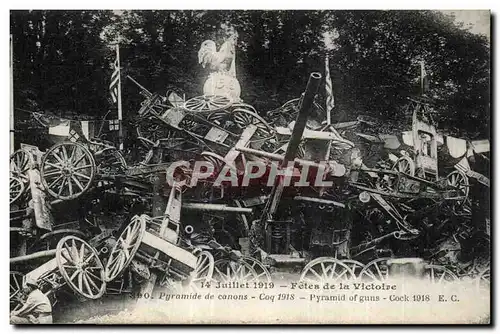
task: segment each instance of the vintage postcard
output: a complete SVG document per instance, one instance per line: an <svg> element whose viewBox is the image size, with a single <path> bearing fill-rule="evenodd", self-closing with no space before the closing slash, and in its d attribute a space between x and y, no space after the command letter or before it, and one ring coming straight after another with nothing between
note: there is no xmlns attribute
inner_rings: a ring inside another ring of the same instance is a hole
<svg viewBox="0 0 500 334"><path fill-rule="evenodd" d="M11 137L10 174L10 324L491 324L490 275L491 238L490 179L490 10L10 10Z"/></svg>

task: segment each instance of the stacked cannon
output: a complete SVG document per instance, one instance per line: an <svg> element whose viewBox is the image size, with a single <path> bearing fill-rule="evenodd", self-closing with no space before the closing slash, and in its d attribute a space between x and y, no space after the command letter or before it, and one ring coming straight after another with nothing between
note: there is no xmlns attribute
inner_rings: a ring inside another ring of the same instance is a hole
<svg viewBox="0 0 500 334"><path fill-rule="evenodd" d="M438 153L439 134L428 118L429 106L420 100L410 100L409 112L412 116L411 145L395 154L386 149L373 164L365 158L366 147L380 144L380 137L361 132L371 121L362 120L333 124L323 122L324 111L315 99L322 76L313 72L302 96L268 112L260 112L247 103L221 95L204 95L183 101L176 94L165 96L150 92L139 85L145 98L137 114L134 152L119 151L111 142L82 136L76 142L68 140L45 149L26 144L11 156L10 196L11 214L11 307L16 308L22 298L21 287L26 275L35 280L55 304L61 294L75 293L79 297L97 299L104 295L135 290L150 292L157 287L196 289L209 282L258 281L269 282L287 272L294 273L296 280L319 282L343 279L386 280L394 265L418 263L423 268L419 274L435 284L451 281L463 276L474 277L479 285L489 280L488 242L474 250L474 258L465 260L462 250L470 240L487 239L488 229L471 222L474 211L485 207L470 196L471 188L488 186L487 177L474 171L462 160L450 167L441 168Z"/></svg>

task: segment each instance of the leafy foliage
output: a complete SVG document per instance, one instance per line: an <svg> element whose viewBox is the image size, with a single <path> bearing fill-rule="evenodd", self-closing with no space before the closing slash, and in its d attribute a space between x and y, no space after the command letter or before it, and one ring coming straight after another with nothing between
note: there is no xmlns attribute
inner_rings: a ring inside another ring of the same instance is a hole
<svg viewBox="0 0 500 334"><path fill-rule="evenodd" d="M120 42L122 74L131 76L151 91L163 93L172 88L189 98L200 94L207 72L198 64L197 51L203 40L212 39L220 46L226 36L220 25L232 26L238 31L237 60L237 75L242 87L242 98L264 113L301 94L311 71L324 72L324 56L329 54L336 105L334 119L349 120L361 114L388 119L403 119L406 96L419 93L419 62L424 60L431 82L427 95L435 100L440 126L452 134L473 138L489 136L489 85L490 47L486 37L474 34L456 24L452 17L433 11L153 11L11 11L11 32L14 38L15 106L28 109L55 111L60 115L79 114L98 116L115 107L110 102L108 88L114 54L112 44ZM126 116L133 117L141 99L138 88L124 78L123 83L123 105ZM324 33L332 37L331 43L324 44ZM323 90L318 98L325 98Z"/></svg>

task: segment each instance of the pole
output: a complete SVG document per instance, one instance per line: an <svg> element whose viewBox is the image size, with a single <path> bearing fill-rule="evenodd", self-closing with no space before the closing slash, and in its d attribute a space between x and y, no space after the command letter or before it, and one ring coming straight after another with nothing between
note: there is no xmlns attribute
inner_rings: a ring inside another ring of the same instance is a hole
<svg viewBox="0 0 500 334"><path fill-rule="evenodd" d="M297 152L307 121L316 94L318 90L321 78L321 74L316 72L312 72L309 78L299 111L288 145L287 149L280 166L286 168L289 161L294 161L296 156ZM261 222L265 222L272 219L277 209L284 188L283 179L282 177L278 177L273 186L268 202L267 202L261 217Z"/></svg>
<svg viewBox="0 0 500 334"><path fill-rule="evenodd" d="M10 154L14 154L13 153L15 149L14 136L15 129L14 114L14 91L13 68L13 37L11 33L10 38L10 57L9 61L10 69Z"/></svg>
<svg viewBox="0 0 500 334"><path fill-rule="evenodd" d="M37 252L27 255L10 258L10 264L14 264L28 261L45 257L51 257L55 255L57 251L54 249L50 250Z"/></svg>
<svg viewBox="0 0 500 334"><path fill-rule="evenodd" d="M421 87L421 94L423 97L424 93L424 78L425 74L424 61L420 61L420 67L421 71L420 75L421 81L420 79Z"/></svg>
<svg viewBox="0 0 500 334"><path fill-rule="evenodd" d="M119 132L119 150L123 150L124 146L123 145L123 125L122 118L123 120L122 109L121 88L121 74L120 59L119 48L119 44L117 44L116 46L116 50L117 64L119 69L118 92L118 110Z"/></svg>
<svg viewBox="0 0 500 334"><path fill-rule="evenodd" d="M330 74L329 65L329 59L327 55L325 58L325 79L326 101L326 107L327 125L331 125L331 113L334 105L333 88Z"/></svg>

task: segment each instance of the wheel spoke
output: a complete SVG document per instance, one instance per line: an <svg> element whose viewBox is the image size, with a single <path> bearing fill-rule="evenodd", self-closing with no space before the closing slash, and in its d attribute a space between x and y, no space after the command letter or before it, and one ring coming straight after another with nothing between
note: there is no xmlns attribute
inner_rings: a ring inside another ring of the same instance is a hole
<svg viewBox="0 0 500 334"><path fill-rule="evenodd" d="M71 181L72 178L70 177L72 176L66 178L68 187L69 195L69 196L73 195L73 189Z"/></svg>
<svg viewBox="0 0 500 334"><path fill-rule="evenodd" d="M334 262L333 266L331 270L332 270L331 278L333 278L334 273L335 275L335 271L337 263L338 262Z"/></svg>
<svg viewBox="0 0 500 334"><path fill-rule="evenodd" d="M81 177L87 180L90 180L91 178L90 176L83 174L82 174L78 172L74 172L74 175L77 176Z"/></svg>
<svg viewBox="0 0 500 334"><path fill-rule="evenodd" d="M80 291L83 291L83 272L79 271L78 278L78 287Z"/></svg>
<svg viewBox="0 0 500 334"><path fill-rule="evenodd" d="M337 275L337 279L339 279L346 275L348 272L348 270L344 268L342 272L341 272Z"/></svg>
<svg viewBox="0 0 500 334"><path fill-rule="evenodd" d="M71 256L69 252L70 251L64 252L65 251L61 252L62 257L64 257L68 262L73 263L74 263L74 261ZM68 249L64 249L62 250L66 250Z"/></svg>
<svg viewBox="0 0 500 334"><path fill-rule="evenodd" d="M72 282L74 278L78 275L79 271L77 269L72 275L69 280L70 281Z"/></svg>
<svg viewBox="0 0 500 334"><path fill-rule="evenodd" d="M317 278L318 276L318 278L321 282L323 279L312 267L308 270L315 275Z"/></svg>
<svg viewBox="0 0 500 334"><path fill-rule="evenodd" d="M45 178L46 177L55 175L59 175L61 174L60 170L55 170L50 172L44 173Z"/></svg>
<svg viewBox="0 0 500 334"><path fill-rule="evenodd" d="M91 275L95 277L96 276L88 272L84 272L84 274L86 277L88 281L99 293L100 289L93 280L88 276L92 276Z"/></svg>
<svg viewBox="0 0 500 334"><path fill-rule="evenodd" d="M84 189L83 185L80 182L74 175L71 175L71 177L74 182L78 187L80 190L81 191L85 190Z"/></svg>
<svg viewBox="0 0 500 334"><path fill-rule="evenodd" d="M372 271L368 269L363 272L363 273L369 277L375 280L376 280L376 278Z"/></svg>
<svg viewBox="0 0 500 334"><path fill-rule="evenodd" d="M86 164L88 165L79 166L74 168L75 171L78 170L91 168L92 166L92 164Z"/></svg>
<svg viewBox="0 0 500 334"><path fill-rule="evenodd" d="M59 188L58 195L59 196L61 195L66 181L66 178L63 178L62 182Z"/></svg>
<svg viewBox="0 0 500 334"><path fill-rule="evenodd" d="M78 165L84 158L86 158L86 155L84 151L81 156L71 165L75 166L79 166Z"/></svg>
<svg viewBox="0 0 500 334"><path fill-rule="evenodd" d="M377 263L374 264L374 265L380 278L383 279L384 277L384 276L379 267Z"/></svg>
<svg viewBox="0 0 500 334"><path fill-rule="evenodd" d="M55 183L57 183L63 179L63 175L61 174L60 176L53 181L48 185L48 188L51 188L57 184Z"/></svg>
<svg viewBox="0 0 500 334"><path fill-rule="evenodd" d="M87 279L87 274L86 276L85 272L82 272L82 277L83 283L84 283L89 295L93 296L94 295Z"/></svg>
<svg viewBox="0 0 500 334"><path fill-rule="evenodd" d="M438 281L438 283L441 283L445 277L446 273L446 271L443 271L443 272Z"/></svg>
<svg viewBox="0 0 500 334"><path fill-rule="evenodd" d="M86 269L85 273L89 276L93 277L95 279L99 281L102 281L102 279L90 271L87 271ZM90 277L89 278L90 282L95 284L91 278L90 280Z"/></svg>
<svg viewBox="0 0 500 334"><path fill-rule="evenodd" d="M55 152L57 151L53 151L52 154L53 157L58 161L61 166L65 164L64 163L63 159L59 157L59 155Z"/></svg>
<svg viewBox="0 0 500 334"><path fill-rule="evenodd" d="M46 166L54 168L58 170L62 170L63 166L62 168L62 165L55 164L51 162L47 161L45 163Z"/></svg>
<svg viewBox="0 0 500 334"><path fill-rule="evenodd" d="M328 271L324 264L324 262L322 262L320 263L322 272L321 277L322 275L323 279L326 279L327 277L327 271Z"/></svg>
<svg viewBox="0 0 500 334"><path fill-rule="evenodd" d="M72 247L66 240L64 243L64 247L66 251L66 252L66 254L70 256L70 258L64 257L72 263L76 263L78 260L74 255L72 251ZM65 254L64 252L62 252L63 256Z"/></svg>

